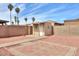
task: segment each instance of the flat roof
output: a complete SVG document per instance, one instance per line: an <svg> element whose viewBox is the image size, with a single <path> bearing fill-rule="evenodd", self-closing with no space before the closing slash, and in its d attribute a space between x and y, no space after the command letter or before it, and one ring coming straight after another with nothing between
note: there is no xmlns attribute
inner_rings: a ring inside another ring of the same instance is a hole
<svg viewBox="0 0 79 59"><path fill-rule="evenodd" d="M60 23L53 21L47 21L43 22L36 22L32 24L41 24L48 23L52 23L61 24L62 25L64 23Z"/></svg>
<svg viewBox="0 0 79 59"><path fill-rule="evenodd" d="M45 22L35 22L32 24L43 24L47 22Z"/></svg>
<svg viewBox="0 0 79 59"><path fill-rule="evenodd" d="M0 20L0 23L5 23L10 21L3 20Z"/></svg>
<svg viewBox="0 0 79 59"><path fill-rule="evenodd" d="M64 22L68 22L75 21L79 21L79 19L72 19L70 20L64 20Z"/></svg>

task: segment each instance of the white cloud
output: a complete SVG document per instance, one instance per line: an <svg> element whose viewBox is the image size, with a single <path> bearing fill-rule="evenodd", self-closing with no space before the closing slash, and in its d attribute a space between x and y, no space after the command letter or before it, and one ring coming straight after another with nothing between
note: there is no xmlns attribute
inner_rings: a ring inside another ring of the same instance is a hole
<svg viewBox="0 0 79 59"><path fill-rule="evenodd" d="M50 13L52 13L59 10L63 9L65 7L61 7L60 5L60 7L53 9L49 10L48 12L44 12L39 14L33 15L33 14L38 11L35 11L31 13L27 14L20 18L22 19L26 17L27 15L28 18L35 17L38 19L43 19L50 15Z"/></svg>
<svg viewBox="0 0 79 59"><path fill-rule="evenodd" d="M33 11L37 9L46 5L48 4L46 3L44 4L36 4L38 5L31 10L32 11Z"/></svg>

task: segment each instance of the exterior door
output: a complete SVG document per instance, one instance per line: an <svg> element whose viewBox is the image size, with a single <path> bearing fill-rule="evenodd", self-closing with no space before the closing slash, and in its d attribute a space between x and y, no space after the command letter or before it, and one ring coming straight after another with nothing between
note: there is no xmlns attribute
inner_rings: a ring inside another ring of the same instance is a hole
<svg viewBox="0 0 79 59"><path fill-rule="evenodd" d="M40 31L40 36L44 36L45 35L44 30L44 25L42 24L41 23L39 27Z"/></svg>

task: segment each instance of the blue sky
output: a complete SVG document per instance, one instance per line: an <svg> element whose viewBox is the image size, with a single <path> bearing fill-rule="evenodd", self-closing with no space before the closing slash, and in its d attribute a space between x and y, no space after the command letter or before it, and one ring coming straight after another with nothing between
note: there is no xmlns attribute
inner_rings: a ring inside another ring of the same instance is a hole
<svg viewBox="0 0 79 59"><path fill-rule="evenodd" d="M65 3L16 3L11 5L15 6L14 7L14 9L12 11L12 19L14 22L14 16L16 16L15 8L18 7L20 8L19 18L20 22L20 24L25 24L24 18L27 17L28 19L28 21L26 22L31 23L32 22L31 18L34 17L36 18L36 22L48 21L49 20L60 22L63 22L64 20L73 19L79 18L79 4L75 3L74 4L70 3L71 4ZM9 11L7 7L8 6L8 2L7 4L5 3L1 3L0 6L0 19L7 20L9 20Z"/></svg>

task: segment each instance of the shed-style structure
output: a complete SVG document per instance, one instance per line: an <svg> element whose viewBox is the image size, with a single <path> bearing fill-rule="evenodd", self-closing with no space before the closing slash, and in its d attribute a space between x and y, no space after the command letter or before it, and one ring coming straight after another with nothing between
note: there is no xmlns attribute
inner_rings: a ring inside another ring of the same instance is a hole
<svg viewBox="0 0 79 59"><path fill-rule="evenodd" d="M0 20L0 24L2 25L6 25L6 23L10 22L5 20Z"/></svg>
<svg viewBox="0 0 79 59"><path fill-rule="evenodd" d="M63 24L52 21L48 21L46 22L41 22L33 23L33 35L39 36L43 36L52 35L54 34L53 30L53 26L57 25L61 25Z"/></svg>

